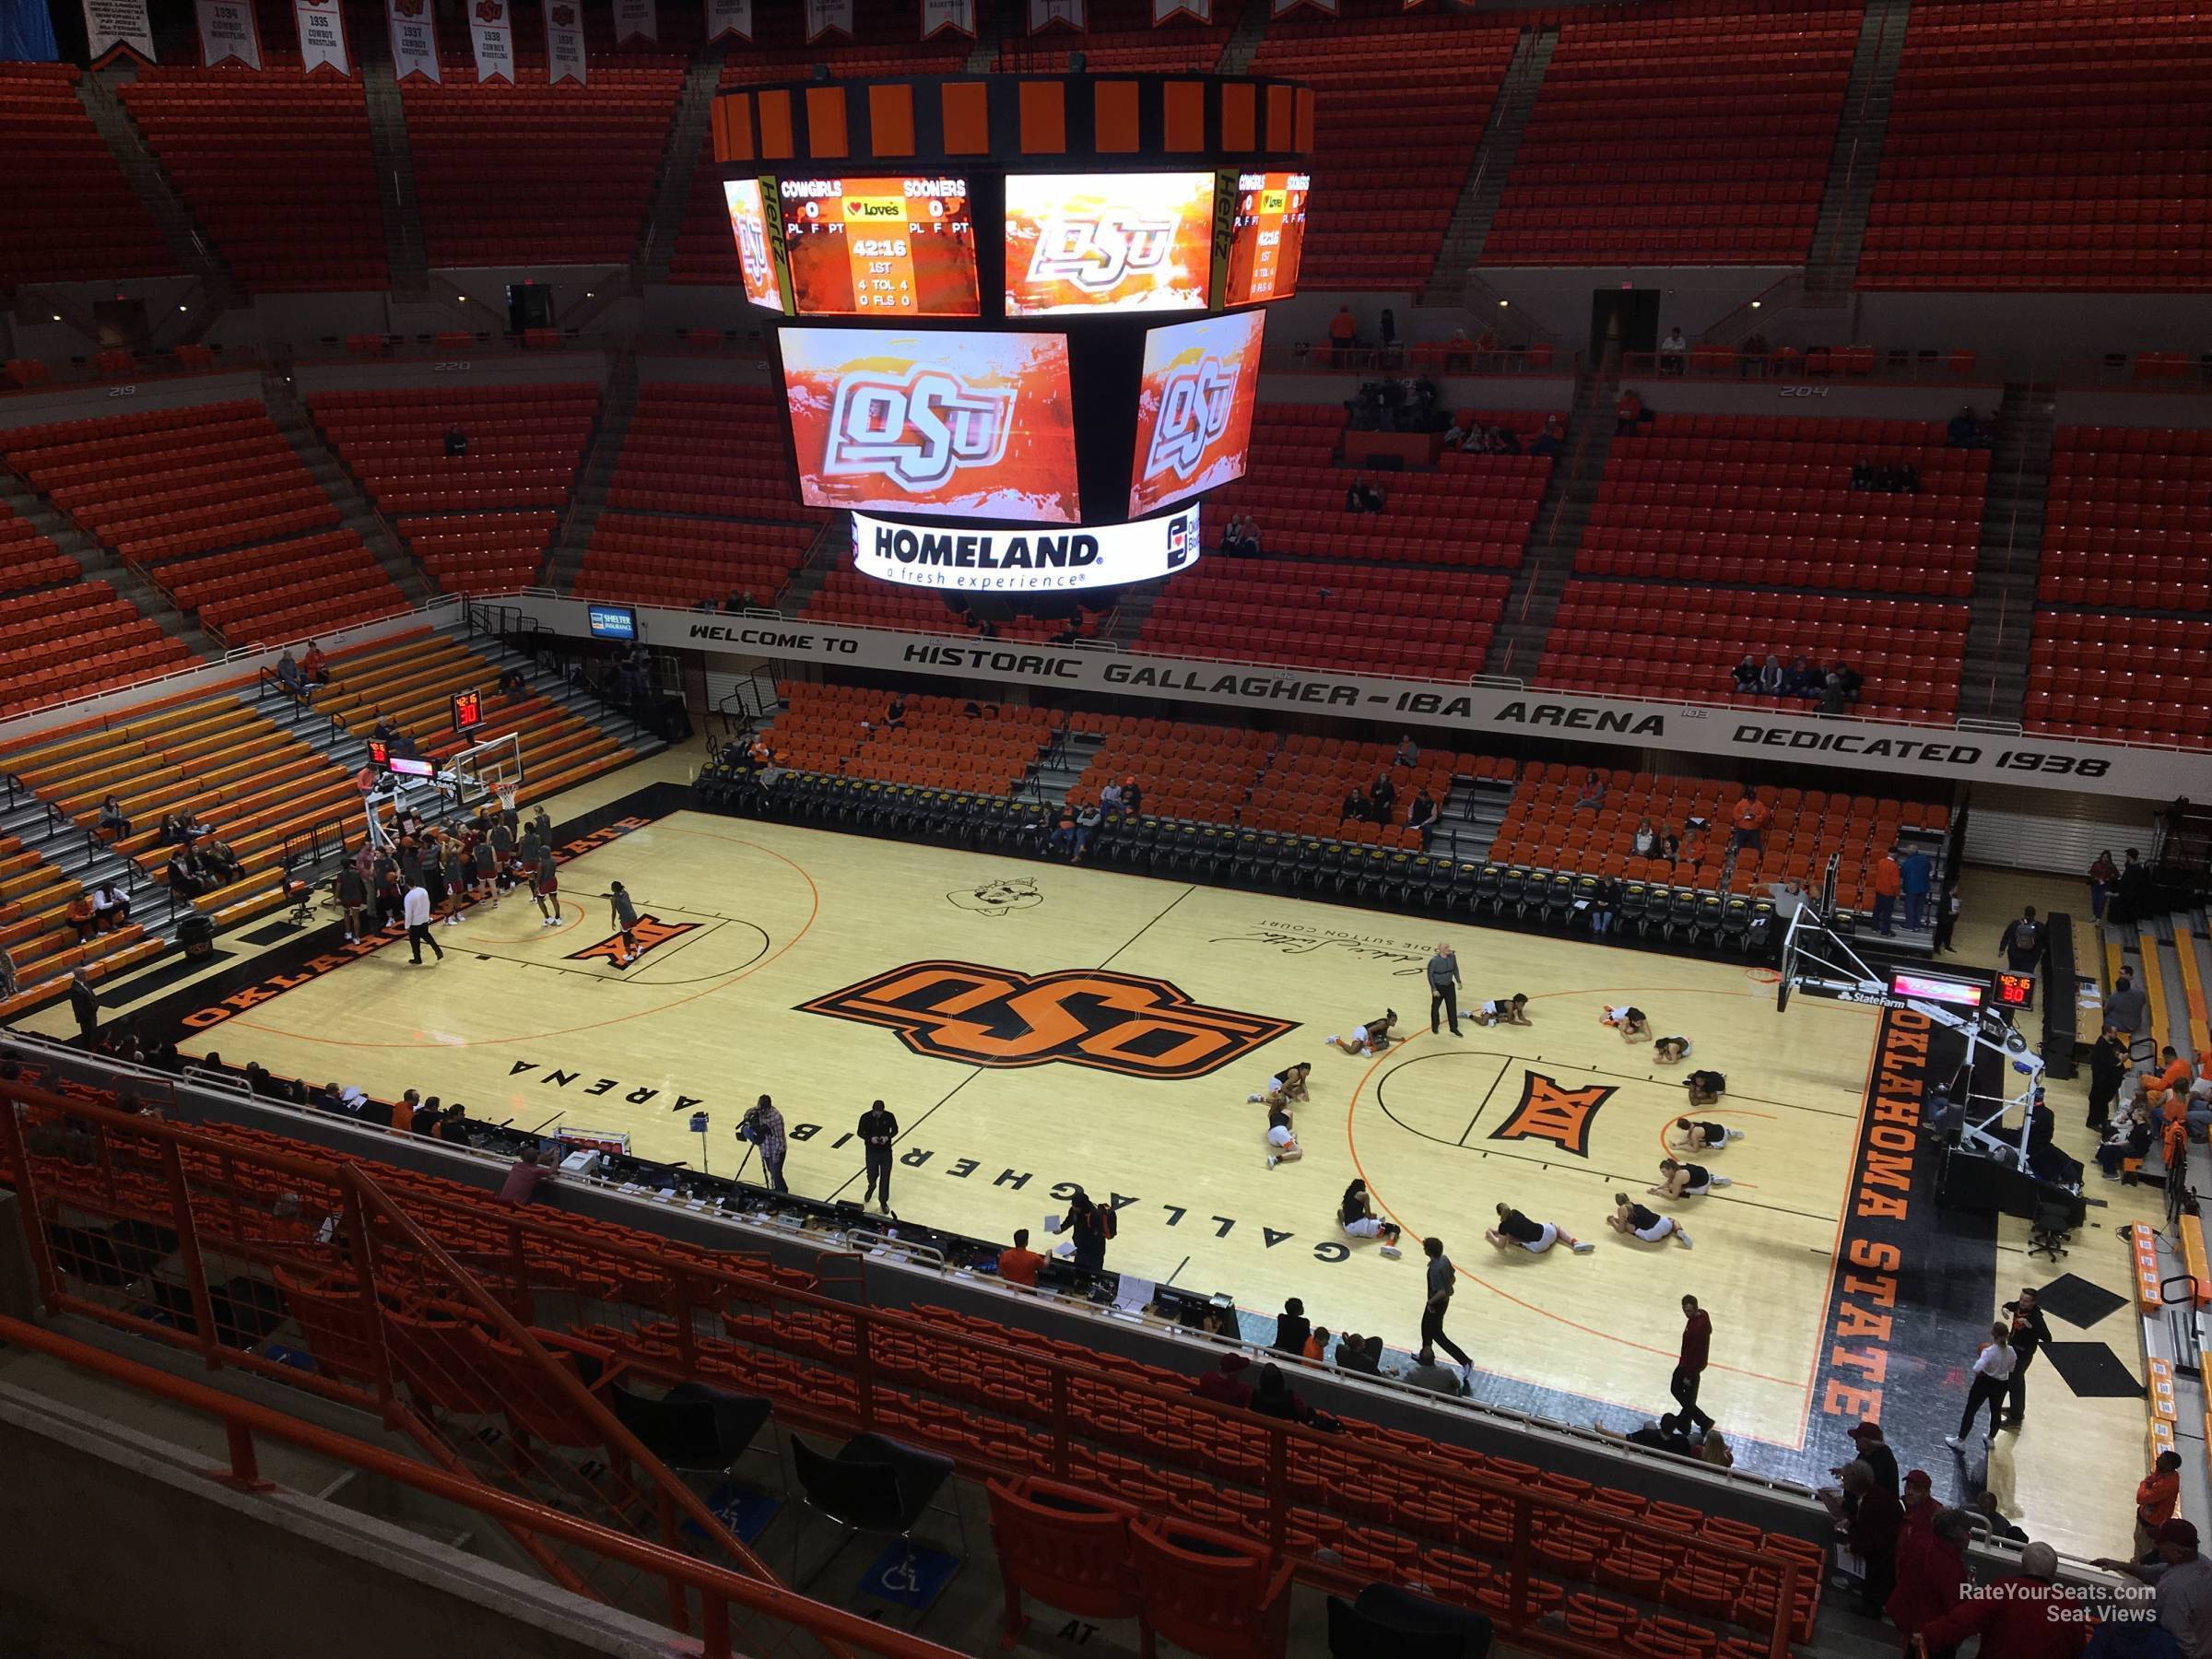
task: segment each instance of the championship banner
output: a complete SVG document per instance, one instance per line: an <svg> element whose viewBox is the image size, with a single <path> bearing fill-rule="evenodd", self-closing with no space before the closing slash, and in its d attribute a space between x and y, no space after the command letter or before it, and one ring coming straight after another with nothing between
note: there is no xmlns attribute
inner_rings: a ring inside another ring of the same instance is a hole
<svg viewBox="0 0 2212 1659"><path fill-rule="evenodd" d="M1271 18L1280 18L1290 12L1308 6L1332 17L1339 16L1339 0L1271 0Z"/></svg>
<svg viewBox="0 0 2212 1659"><path fill-rule="evenodd" d="M708 43L712 44L726 36L735 35L750 42L754 39L753 8L752 0L707 0L706 20Z"/></svg>
<svg viewBox="0 0 2212 1659"><path fill-rule="evenodd" d="M434 20L430 15L429 0L388 0L388 21L394 77L403 82L411 75L418 75L432 84L441 84Z"/></svg>
<svg viewBox="0 0 2212 1659"><path fill-rule="evenodd" d="M853 0L806 0L806 40L810 45L830 32L841 33L850 41L853 32Z"/></svg>
<svg viewBox="0 0 2212 1659"><path fill-rule="evenodd" d="M303 72L311 74L322 66L332 66L342 76L349 77L351 72L342 9L341 0L294 0Z"/></svg>
<svg viewBox="0 0 2212 1659"><path fill-rule="evenodd" d="M633 39L641 39L657 43L657 0L615 0L616 44L619 46Z"/></svg>
<svg viewBox="0 0 2212 1659"><path fill-rule="evenodd" d="M147 0L81 0L88 34L88 59L96 65L111 53L125 49L149 63L156 61Z"/></svg>
<svg viewBox="0 0 2212 1659"><path fill-rule="evenodd" d="M204 66L211 68L232 60L257 71L264 66L253 6L249 0L196 0L197 21Z"/></svg>
<svg viewBox="0 0 2212 1659"><path fill-rule="evenodd" d="M515 74L512 0L470 0L469 17L473 51L479 84L499 80L515 85Z"/></svg>
<svg viewBox="0 0 2212 1659"><path fill-rule="evenodd" d="M1153 20L1156 27L1165 24L1179 16L1186 16L1202 24L1209 26L1212 22L1212 0L1153 0Z"/></svg>
<svg viewBox="0 0 2212 1659"><path fill-rule="evenodd" d="M975 0L922 0L922 18L921 40L927 41L938 34L949 30L974 38L976 34L975 17Z"/></svg>
<svg viewBox="0 0 2212 1659"><path fill-rule="evenodd" d="M1087 31L1086 0L1029 0L1028 18L1028 31L1034 35L1052 24L1059 24L1078 31Z"/></svg>
<svg viewBox="0 0 2212 1659"><path fill-rule="evenodd" d="M580 85L588 85L582 17L582 0L545 0L545 12L549 86L571 79Z"/></svg>

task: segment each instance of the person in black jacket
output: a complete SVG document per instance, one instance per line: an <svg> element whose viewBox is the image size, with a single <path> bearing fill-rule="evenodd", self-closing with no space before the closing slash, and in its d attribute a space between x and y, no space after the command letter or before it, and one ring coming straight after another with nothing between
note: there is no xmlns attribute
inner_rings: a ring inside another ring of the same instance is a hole
<svg viewBox="0 0 2212 1659"><path fill-rule="evenodd" d="M1092 1272L1102 1271L1105 1247L1117 1230L1115 1215L1111 1207L1096 1205L1081 1188L1077 1189L1069 1201L1065 1225L1071 1233L1074 1246L1073 1263L1077 1268Z"/></svg>
<svg viewBox="0 0 2212 1659"><path fill-rule="evenodd" d="M2040 1347L2046 1347L2053 1340L2038 1304L2037 1293L2031 1288L2023 1288L2017 1300L2004 1304L2003 1312L2011 1318L2010 1344L2017 1358L2006 1391L2004 1426L2018 1429L2024 1417L2026 1376Z"/></svg>
<svg viewBox="0 0 2212 1659"><path fill-rule="evenodd" d="M2111 1110L2126 1077L2128 1056L2124 1038L2108 1023L2092 1047L2089 1063L2090 1081L2087 1123L2088 1127L2102 1132L2108 1125Z"/></svg>
<svg viewBox="0 0 2212 1659"><path fill-rule="evenodd" d="M858 1119L857 1133L864 1146L866 1186L862 1202L864 1206L873 1197L877 1203L880 1215L891 1214L888 1199L893 1160L893 1145L899 1133L898 1120L880 1099Z"/></svg>
<svg viewBox="0 0 2212 1659"><path fill-rule="evenodd" d="M1292 1297L1286 1300L1283 1312L1279 1315L1273 1347L1294 1358L1302 1358L1307 1341L1312 1333L1310 1320L1305 1316L1301 1299Z"/></svg>
<svg viewBox="0 0 2212 1659"><path fill-rule="evenodd" d="M68 996L78 1027L80 1045L88 1049L94 1047L99 1027L99 997L85 969L80 965L72 971Z"/></svg>

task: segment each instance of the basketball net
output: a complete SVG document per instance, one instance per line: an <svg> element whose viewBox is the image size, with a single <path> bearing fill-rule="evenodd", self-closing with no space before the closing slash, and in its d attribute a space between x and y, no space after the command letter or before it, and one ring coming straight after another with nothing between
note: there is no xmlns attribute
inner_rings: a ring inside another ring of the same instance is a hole
<svg viewBox="0 0 2212 1659"><path fill-rule="evenodd" d="M518 791L514 784L503 782L495 785L495 794L502 811L512 811L515 806Z"/></svg>

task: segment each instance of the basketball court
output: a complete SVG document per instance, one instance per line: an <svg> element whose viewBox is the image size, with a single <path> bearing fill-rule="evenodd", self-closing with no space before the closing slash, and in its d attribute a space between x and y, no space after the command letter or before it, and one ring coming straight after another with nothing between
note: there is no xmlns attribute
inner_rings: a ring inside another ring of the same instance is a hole
<svg viewBox="0 0 2212 1659"><path fill-rule="evenodd" d="M1904 1464L1956 1471L1945 1449L1978 1330L2015 1287L2073 1273L2125 1292L2126 1258L2100 1231L2157 1204L2111 1185L2065 1265L2020 1264L2018 1223L1937 1215L1893 1158L1940 1038L1870 1008L1800 996L1777 1013L1773 971L696 812L675 783L641 783L637 769L559 802L563 919L550 927L520 893L436 934L446 958L414 967L404 937L344 947L328 925L234 960L122 1015L187 1050L391 1099L411 1087L520 1128L625 1135L637 1155L735 1175L747 1151L733 1132L759 1093L773 1096L791 1127L786 1179L806 1196L859 1199L865 1181L854 1121L880 1095L900 1121L893 1207L905 1219L992 1239L1042 1227L1075 1182L1119 1209L1107 1266L1139 1279L1233 1296L1263 1340L1285 1296L1300 1296L1315 1323L1414 1346L1423 1296L1418 1237L1441 1235L1460 1273L1447 1329L1477 1359L1478 1395L1495 1405L1624 1429L1665 1407L1686 1291L1714 1314L1717 1337L1701 1402L1737 1440L1747 1467L1818 1482L1861 1417L1881 1417ZM2045 1464L2004 1436L1986 1478L2044 1536L2066 1531L2065 1471L2137 1455L2139 1409L2074 1398L2046 1365L2032 1422L2065 1453ZM1733 1184L1680 1201L1648 1195L1692 1065L1725 1073L1726 1099L1694 1113L1746 1132L1707 1163ZM1466 1005L1525 991L1533 1024L1430 1034L1423 964L1440 940L1458 950ZM1311 1103L1295 1113L1302 1160L1266 1167L1264 1109L1246 1099L1296 1060L1312 1061ZM1597 1245L1591 1253L1498 1252L1481 1237L1501 1201ZM1335 1208L1356 1176L1409 1235L1402 1261L1341 1234ZM1627 1000L1695 1045L1688 1065L1667 1068L1599 1022L1604 1006ZM1695 1246L1627 1240L1604 1226L1621 1190L1681 1221ZM1407 1040L1371 1061L1324 1041L1393 1007ZM640 956L618 969L606 890L620 879L641 912ZM2076 1513L2079 1547L2106 1548L2125 1517L2124 1492L2112 1516ZM2121 1315L2097 1332L2131 1368L2138 1347ZM2062 1121L2078 1126L2079 1109L2058 1084Z"/></svg>

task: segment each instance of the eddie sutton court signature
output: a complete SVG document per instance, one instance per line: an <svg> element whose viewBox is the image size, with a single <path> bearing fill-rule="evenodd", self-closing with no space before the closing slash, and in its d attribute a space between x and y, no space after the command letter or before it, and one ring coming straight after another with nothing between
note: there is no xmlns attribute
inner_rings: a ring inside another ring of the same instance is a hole
<svg viewBox="0 0 2212 1659"><path fill-rule="evenodd" d="M1283 954L1309 954L1329 947L1339 947L1368 959L1400 964L1393 970L1395 976L1410 976L1421 973L1431 952L1352 935L1326 935L1288 930L1277 924L1253 933L1213 938L1214 944L1252 942L1275 948Z"/></svg>

